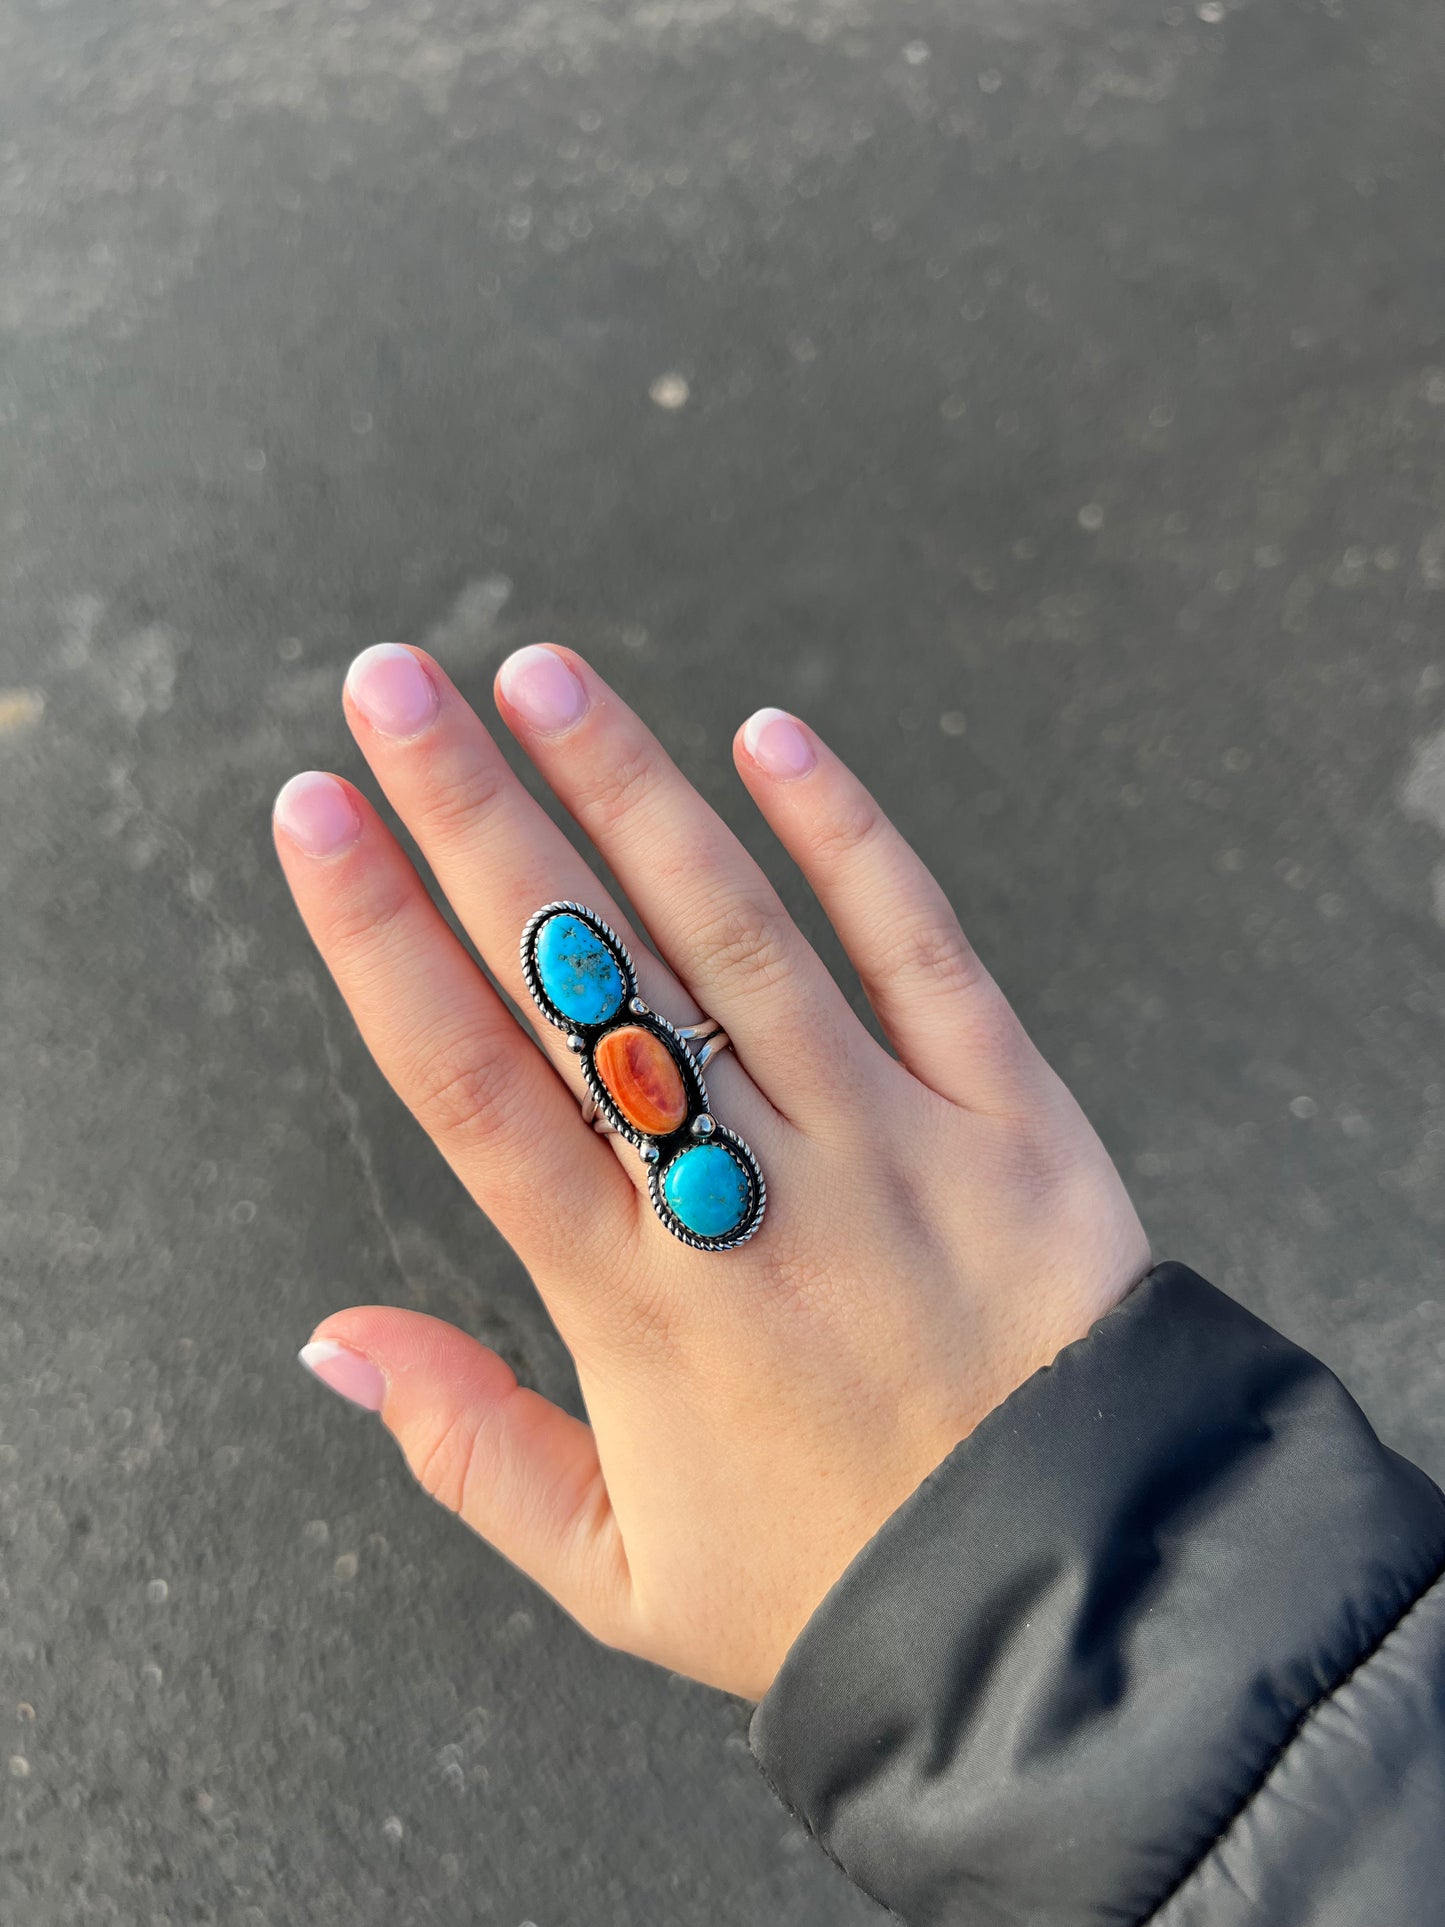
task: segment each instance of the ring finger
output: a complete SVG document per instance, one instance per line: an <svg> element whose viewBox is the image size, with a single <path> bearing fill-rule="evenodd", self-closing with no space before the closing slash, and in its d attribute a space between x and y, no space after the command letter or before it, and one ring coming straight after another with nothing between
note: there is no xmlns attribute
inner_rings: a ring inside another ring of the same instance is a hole
<svg viewBox="0 0 1445 1927"><path fill-rule="evenodd" d="M609 922L632 952L644 998L676 1024L694 1023L702 1012L670 970L642 946L616 903L572 844L515 776L485 727L435 663L415 650L382 644L360 655L346 679L345 708L353 733L390 802L409 829L488 969L528 1015L547 1053L576 1091L582 1079L561 1033L535 1011L522 976L518 939L529 916L546 901L571 899L585 903ZM722 1121L737 1129L763 1157L780 1120L729 1052L708 1067L708 1085ZM645 1173L633 1153L617 1141L636 1183L645 1186Z"/></svg>

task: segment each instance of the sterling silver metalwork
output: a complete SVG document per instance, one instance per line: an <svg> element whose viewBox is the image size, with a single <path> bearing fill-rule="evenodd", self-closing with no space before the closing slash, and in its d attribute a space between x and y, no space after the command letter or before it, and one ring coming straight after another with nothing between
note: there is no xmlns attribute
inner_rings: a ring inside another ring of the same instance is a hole
<svg viewBox="0 0 1445 1927"><path fill-rule="evenodd" d="M700 1073L717 1054L729 1048L731 1040L716 1020L705 1017L693 1026L671 1027L675 1036L686 1044ZM601 1134L616 1134L618 1129L590 1087L581 1100L582 1118ZM632 1015L648 1014L647 1006L634 999L628 1008ZM705 1130L696 1127L706 1121L701 1116L693 1125L693 1135L706 1136L710 1128L710 1119Z"/></svg>
<svg viewBox="0 0 1445 1927"><path fill-rule="evenodd" d="M720 1023L706 1016L688 1026L674 1026L641 999L634 964L626 946L606 922L586 906L568 899L542 905L528 920L521 937L521 966L530 995L546 1020L566 1033L569 1049L577 1055L587 1088L580 1101L583 1119L600 1132L619 1135L635 1146L648 1169L648 1195L659 1218L673 1235L696 1249L729 1250L752 1238L762 1220L767 1197L764 1175L750 1146L712 1116L703 1075L705 1068L731 1041ZM681 1075L687 1106L682 1124L664 1137L649 1137L622 1115L595 1066L596 1047L611 1030L630 1023L650 1032L665 1044ZM551 1002L539 978L535 956L536 937L547 919L565 912L587 926L611 952L624 982L623 1005L600 1024L576 1023ZM702 1237L675 1216L662 1189L667 1166L684 1150L701 1140L726 1144L737 1158L747 1180L748 1196L744 1214L730 1233L714 1238Z"/></svg>

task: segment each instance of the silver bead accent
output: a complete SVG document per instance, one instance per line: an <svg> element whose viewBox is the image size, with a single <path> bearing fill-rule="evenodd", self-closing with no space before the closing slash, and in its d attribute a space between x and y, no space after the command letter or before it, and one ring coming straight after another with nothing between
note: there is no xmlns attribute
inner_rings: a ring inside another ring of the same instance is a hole
<svg viewBox="0 0 1445 1927"><path fill-rule="evenodd" d="M585 1049L585 1040L580 1034L574 1033L567 1037L567 1046L570 1051L580 1054Z"/></svg>
<svg viewBox="0 0 1445 1927"><path fill-rule="evenodd" d="M649 1005L638 996L634 996L629 1001L629 1008L635 1015L651 1015Z"/></svg>
<svg viewBox="0 0 1445 1927"><path fill-rule="evenodd" d="M709 1114L704 1112L695 1119L691 1127L692 1134L699 1138L706 1138L714 1133L715 1121Z"/></svg>
<svg viewBox="0 0 1445 1927"><path fill-rule="evenodd" d="M642 1161L646 1164L656 1164L660 1155L658 1146L650 1140L644 1140L639 1147L639 1154Z"/></svg>

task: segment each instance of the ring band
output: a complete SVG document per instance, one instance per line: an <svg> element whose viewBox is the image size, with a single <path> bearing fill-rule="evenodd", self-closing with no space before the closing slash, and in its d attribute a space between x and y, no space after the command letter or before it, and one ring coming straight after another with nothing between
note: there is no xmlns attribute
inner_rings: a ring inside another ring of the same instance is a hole
<svg viewBox="0 0 1445 1927"><path fill-rule="evenodd" d="M766 1204L766 1183L752 1148L712 1116L703 1076L706 1065L731 1042L721 1024L707 1016L688 1026L675 1027L642 1000L631 955L613 930L588 907L570 900L546 904L529 918L521 938L521 965L528 990L543 1017L566 1034L569 1047L578 1056L588 1090L581 1101L583 1119L599 1131L619 1135L636 1146L648 1170L648 1192L655 1212L672 1235L697 1249L726 1250L745 1242L758 1229Z"/></svg>

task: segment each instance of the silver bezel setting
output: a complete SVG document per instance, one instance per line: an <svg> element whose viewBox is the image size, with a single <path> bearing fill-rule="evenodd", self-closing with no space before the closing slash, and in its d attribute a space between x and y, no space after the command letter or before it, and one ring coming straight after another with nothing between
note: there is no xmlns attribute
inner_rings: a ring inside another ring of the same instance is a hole
<svg viewBox="0 0 1445 1927"><path fill-rule="evenodd" d="M662 1192L662 1181L671 1158L649 1166L648 1187L653 1208L668 1230L683 1242L697 1249L713 1251L729 1250L748 1241L757 1230L762 1220L767 1198L766 1183L760 1166L750 1147L734 1131L716 1123L714 1131L705 1138L693 1137L688 1129L688 1141L680 1146L674 1157L699 1146L726 1143L738 1157L750 1181L750 1196L747 1210L737 1229L717 1239L703 1238L682 1223L670 1209Z"/></svg>
<svg viewBox="0 0 1445 1927"><path fill-rule="evenodd" d="M648 1030L662 1037L678 1067L687 1094L688 1106L684 1124L679 1130L690 1130L692 1120L709 1109L707 1094L701 1073L685 1042L679 1038L676 1029L656 1012L637 1013L627 1010L598 1028L596 1036L589 1041L580 1057L582 1072L595 1102L613 1130L636 1146L657 1141L640 1131L621 1114L596 1069L594 1053L605 1037L617 1029L634 1028Z"/></svg>
<svg viewBox="0 0 1445 1927"><path fill-rule="evenodd" d="M542 906L528 919L521 936L521 967L528 991L544 1019L566 1034L569 1050L576 1055L593 1102L611 1129L640 1151L648 1166L648 1193L656 1214L672 1235L697 1250L727 1250L746 1242L759 1229L766 1202L766 1184L756 1157L746 1142L713 1117L701 1066L690 1045L675 1026L641 999L634 965L627 947L610 925L587 906L573 900L558 900ZM677 1129L661 1140L642 1133L619 1112L595 1066L596 1045L612 1030L635 1025L661 1037L678 1066L688 1099L686 1115ZM543 923L565 912L586 925L611 951L623 976L624 994L620 1006L603 1021L591 1026L567 1017L547 998L535 966L535 939ZM692 1231L670 1210L662 1191L662 1179L674 1158L697 1144L726 1142L735 1151L749 1179L748 1210L738 1226L725 1236L709 1240ZM699 1134L694 1127L705 1117L712 1125Z"/></svg>
<svg viewBox="0 0 1445 1927"><path fill-rule="evenodd" d="M578 1034L590 1043L588 1032L614 1026L639 992L635 970L627 947L607 923L585 905L572 901L559 901L544 906L529 918L521 937L521 965L528 990L537 1006L550 1023L569 1034ZM599 1026L581 1025L560 1011L547 996L536 973L534 952L536 935L543 923L559 913L571 913L601 937L616 957L624 977L624 995L620 1007Z"/></svg>

